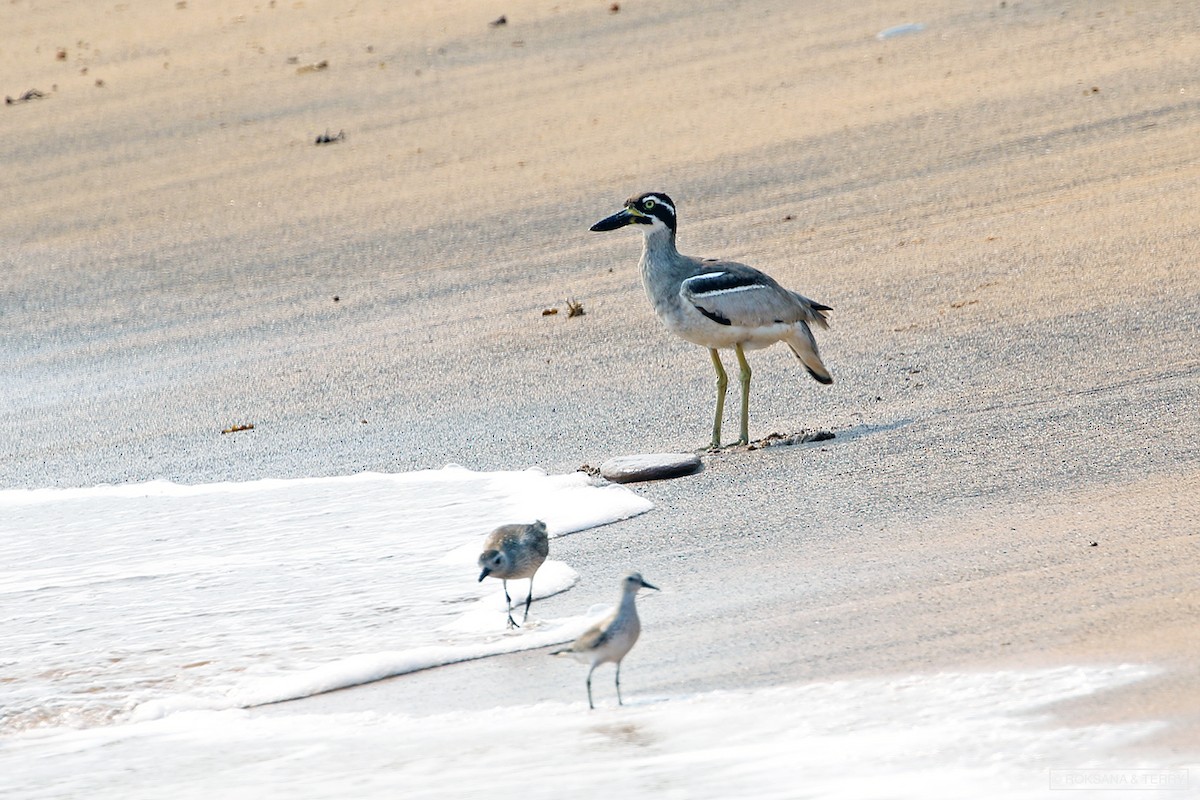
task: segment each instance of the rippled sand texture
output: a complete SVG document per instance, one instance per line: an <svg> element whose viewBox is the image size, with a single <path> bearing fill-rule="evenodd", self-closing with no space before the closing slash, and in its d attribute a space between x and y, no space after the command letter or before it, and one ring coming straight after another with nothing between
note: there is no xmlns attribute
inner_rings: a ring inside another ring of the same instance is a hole
<svg viewBox="0 0 1200 800"><path fill-rule="evenodd" d="M1198 738L1197 539L1200 282L1197 258L1200 104L1196 42L1200 5L1177 2L922 3L666 2L456 4L275 2L45 3L9 2L0 29L0 121L0 261L0 486L79 486L162 478L184 483L419 469L457 462L478 470L538 465L555 474L624 454L697 450L711 425L712 377L707 354L666 334L641 295L634 234L591 235L586 228L636 191L665 190L678 202L682 251L744 260L836 310L820 345L836 384L815 387L782 348L756 354L751 436L830 429L834 441L710 456L702 474L639 489L657 510L560 548L582 581L567 595L544 600L544 613L571 614L582 598L606 598L613 576L635 567L663 587L628 666L631 695L674 696L684 692L976 667L1153 663L1159 677L1062 704L1057 712L1080 722L1172 720L1150 745L1164 759ZM502 677L513 703L576 699L575 680L550 678L541 652L416 674L336 701L439 711L496 704L486 687Z"/></svg>

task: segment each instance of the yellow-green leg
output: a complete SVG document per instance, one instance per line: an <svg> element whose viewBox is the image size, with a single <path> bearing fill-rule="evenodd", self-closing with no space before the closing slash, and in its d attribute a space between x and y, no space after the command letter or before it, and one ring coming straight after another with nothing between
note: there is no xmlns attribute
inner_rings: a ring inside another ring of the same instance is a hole
<svg viewBox="0 0 1200 800"><path fill-rule="evenodd" d="M721 432L723 413L728 379L716 349L709 349L714 368L717 374L717 398L711 448L720 449Z"/></svg>
<svg viewBox="0 0 1200 800"><path fill-rule="evenodd" d="M740 366L741 404L740 433L739 444L748 445L748 406L751 375L751 369L744 355L742 344L735 344L735 350Z"/></svg>

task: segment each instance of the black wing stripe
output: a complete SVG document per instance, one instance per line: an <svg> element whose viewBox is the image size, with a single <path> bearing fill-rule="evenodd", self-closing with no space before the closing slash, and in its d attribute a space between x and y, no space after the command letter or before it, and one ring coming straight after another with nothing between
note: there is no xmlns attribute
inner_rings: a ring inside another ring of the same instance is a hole
<svg viewBox="0 0 1200 800"><path fill-rule="evenodd" d="M702 274L685 280L686 289L694 296L701 297L707 294L718 294L732 291L756 288L763 285L752 276L742 275L723 271Z"/></svg>
<svg viewBox="0 0 1200 800"><path fill-rule="evenodd" d="M710 311L698 305L693 304L694 307L702 314L709 319L719 324L728 326L732 324L730 319L716 312Z"/></svg>

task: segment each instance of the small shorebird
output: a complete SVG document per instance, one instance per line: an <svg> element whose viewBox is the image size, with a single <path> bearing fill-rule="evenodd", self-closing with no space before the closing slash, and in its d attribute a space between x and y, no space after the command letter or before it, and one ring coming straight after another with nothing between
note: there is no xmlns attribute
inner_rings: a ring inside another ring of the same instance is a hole
<svg viewBox="0 0 1200 800"><path fill-rule="evenodd" d="M591 686L592 674L598 665L613 661L616 665L615 683L619 706L623 703L621 698L619 677L621 661L637 641L640 633L640 625L635 602L636 593L640 588L654 589L658 588L645 581L638 572L630 572L623 578L621 599L616 609L603 620L590 628L568 647L550 653L554 655L571 655L577 659L590 664L587 680L589 708L594 709Z"/></svg>
<svg viewBox="0 0 1200 800"><path fill-rule="evenodd" d="M763 348L781 341L787 343L813 378L824 385L833 381L821 358L809 324L827 329L827 313L833 309L785 288L769 276L749 266L735 262L684 256L675 247L677 220L674 202L665 194L655 192L630 198L620 211L592 225L591 231L609 231L632 224L643 226L644 246L640 262L643 284L657 315L671 332L692 343L708 348L717 377L717 401L711 448L720 448L721 427L728 379L717 350L733 348L739 363L742 401L739 444L748 444L748 405L751 370L743 351Z"/></svg>
<svg viewBox="0 0 1200 800"><path fill-rule="evenodd" d="M532 583L534 575L547 558L549 545L546 526L542 521L531 524L511 524L498 527L488 536L478 560L481 570L479 582L490 576L502 579L508 610L508 628L518 627L511 614L512 602L507 590L507 579L530 578L530 583L522 622L526 622L532 598Z"/></svg>

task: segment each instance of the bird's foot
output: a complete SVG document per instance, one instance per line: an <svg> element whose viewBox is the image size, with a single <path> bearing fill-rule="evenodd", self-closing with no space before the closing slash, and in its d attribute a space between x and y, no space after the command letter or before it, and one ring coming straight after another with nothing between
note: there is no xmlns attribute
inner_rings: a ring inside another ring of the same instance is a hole
<svg viewBox="0 0 1200 800"><path fill-rule="evenodd" d="M507 622L507 628L510 630L515 629L513 628L519 629L521 626L515 622L515 620L509 615Z"/></svg>
<svg viewBox="0 0 1200 800"><path fill-rule="evenodd" d="M708 445L705 452L715 453L739 447L747 447L749 443L748 437L741 437L734 441L724 445L718 441L714 441Z"/></svg>

